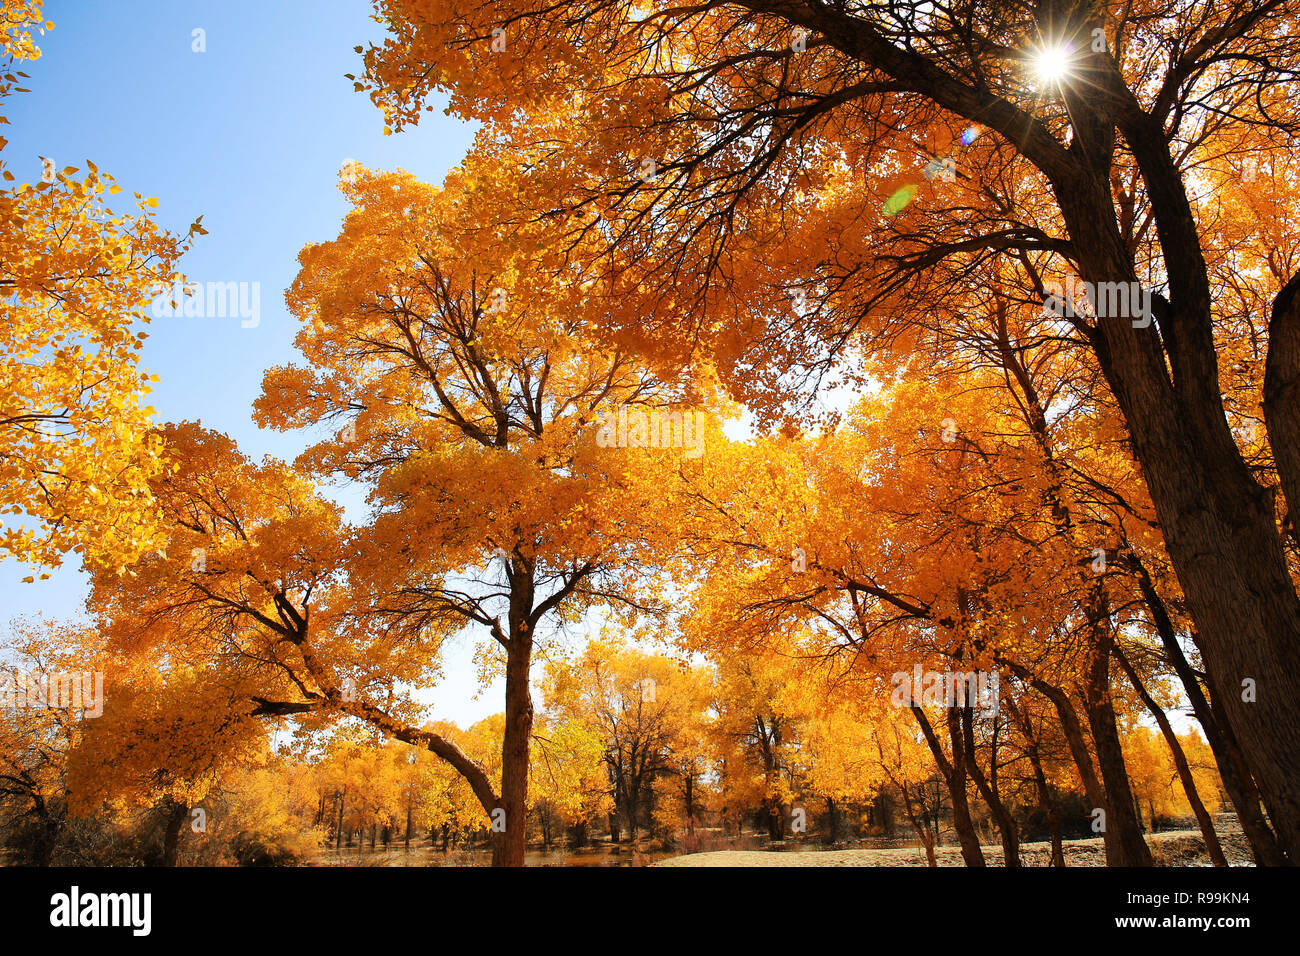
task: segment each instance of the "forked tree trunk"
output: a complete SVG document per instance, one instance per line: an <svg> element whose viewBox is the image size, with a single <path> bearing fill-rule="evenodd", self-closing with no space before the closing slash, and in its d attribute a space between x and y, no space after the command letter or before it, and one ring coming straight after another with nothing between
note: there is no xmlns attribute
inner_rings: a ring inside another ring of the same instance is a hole
<svg viewBox="0 0 1300 956"><path fill-rule="evenodd" d="M967 768L961 731L955 709L949 708L947 712L949 735L953 751L952 760L948 759L938 738L921 708L912 703L911 710L919 725L947 787L953 810L953 822L965 864L969 867L982 867L986 865L978 837L970 815L966 784Z"/></svg>
<svg viewBox="0 0 1300 956"><path fill-rule="evenodd" d="M1293 769L1300 764L1300 711L1293 706L1292 689L1300 685L1300 601L1290 578L1276 524L1272 490L1259 486L1243 461L1224 418L1212 333L1208 284L1198 236L1180 176L1171 161L1160 130L1135 121L1125 132L1146 179L1170 276L1174 304L1156 312L1170 349L1175 385L1170 380L1156 327L1135 328L1131 320L1112 318L1098 321L1094 344L1103 371L1125 417L1169 554L1197 629L1212 697L1221 700L1233 731L1252 770L1282 847L1293 861L1300 857L1300 786ZM1056 192L1079 256L1085 282L1137 281L1132 262L1115 230L1109 185L1083 179L1058 186ZM1276 448L1279 436L1270 421L1270 435Z"/></svg>
<svg viewBox="0 0 1300 956"><path fill-rule="evenodd" d="M1013 817L1007 809L996 789L985 775L979 764L974 742L972 709L968 704L960 709L960 721L964 738L964 753L970 775L989 808L997 826L1004 857L1004 865L1008 868L1020 867L1018 830ZM995 751L990 762L995 763L997 756Z"/></svg>
<svg viewBox="0 0 1300 956"><path fill-rule="evenodd" d="M1041 693L1053 704L1070 752L1083 784L1087 798L1093 810L1106 810L1107 799L1090 754L1076 709L1064 690L1041 679L1034 677L1024 667L1002 659L1000 663L1006 664L1011 670ZM1117 830L1104 824L1100 830L1104 845L1108 865L1122 865L1123 852L1119 845Z"/></svg>

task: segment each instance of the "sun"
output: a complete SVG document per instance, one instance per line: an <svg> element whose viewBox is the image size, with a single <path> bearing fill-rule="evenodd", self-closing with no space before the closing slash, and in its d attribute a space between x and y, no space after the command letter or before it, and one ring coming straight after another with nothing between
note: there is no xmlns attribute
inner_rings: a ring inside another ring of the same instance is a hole
<svg viewBox="0 0 1300 956"><path fill-rule="evenodd" d="M1058 82L1068 76L1071 64L1071 49L1067 46L1062 44L1043 48L1034 55L1032 62L1034 69L1040 80L1046 83L1053 83Z"/></svg>

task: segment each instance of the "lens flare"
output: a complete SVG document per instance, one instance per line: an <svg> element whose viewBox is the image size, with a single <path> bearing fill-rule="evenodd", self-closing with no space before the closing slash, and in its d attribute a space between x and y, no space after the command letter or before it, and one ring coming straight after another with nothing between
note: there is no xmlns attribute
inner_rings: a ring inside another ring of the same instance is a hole
<svg viewBox="0 0 1300 956"><path fill-rule="evenodd" d="M884 204L883 213L886 217L891 217L904 209L916 197L920 187L912 183L904 186L888 198Z"/></svg>
<svg viewBox="0 0 1300 956"><path fill-rule="evenodd" d="M1033 57L1033 66L1040 80L1049 83L1057 82L1065 78L1069 73L1071 62L1071 51L1067 45L1057 45L1042 49Z"/></svg>

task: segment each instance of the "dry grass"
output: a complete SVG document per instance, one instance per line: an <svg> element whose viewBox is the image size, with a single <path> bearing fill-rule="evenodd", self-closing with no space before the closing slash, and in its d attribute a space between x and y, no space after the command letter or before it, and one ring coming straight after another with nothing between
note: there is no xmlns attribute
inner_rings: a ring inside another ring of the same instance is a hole
<svg viewBox="0 0 1300 956"><path fill-rule="evenodd" d="M655 866L778 866L906 867L927 865L923 849L914 848L825 850L821 851L745 851L728 850L678 856L651 864ZM1209 862L1199 830L1180 830L1147 835L1147 842L1158 865L1175 866L1208 866ZM1063 842L1067 866L1105 866L1105 857L1101 838ZM1219 834L1225 854L1232 865L1252 865L1253 861L1247 844L1242 834ZM1050 858L1050 843L1027 843L1020 846L1021 863L1026 866L1047 866ZM960 851L955 845L935 849L939 866L963 866ZM991 866L1002 866L1000 846L984 846L985 861Z"/></svg>

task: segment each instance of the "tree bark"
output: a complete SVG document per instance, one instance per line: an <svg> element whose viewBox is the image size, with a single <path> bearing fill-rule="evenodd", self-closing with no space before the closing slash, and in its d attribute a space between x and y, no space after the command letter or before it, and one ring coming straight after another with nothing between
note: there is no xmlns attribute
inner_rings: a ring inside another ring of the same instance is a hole
<svg viewBox="0 0 1300 956"><path fill-rule="evenodd" d="M1282 489L1293 528L1300 515L1300 273L1296 273L1275 297L1268 330L1269 344L1265 366L1263 405L1266 427Z"/></svg>
<svg viewBox="0 0 1300 956"><path fill-rule="evenodd" d="M1005 660L1000 660L1015 673L1045 696L1055 708L1068 746L1084 787L1086 795L1094 809L1106 809L1107 797L1093 763L1075 707L1064 690L1032 675L1026 668ZM1101 831L1108 865L1122 865L1123 851L1118 845L1118 836L1115 830L1107 825Z"/></svg>
<svg viewBox="0 0 1300 956"><path fill-rule="evenodd" d="M345 791L340 791L338 798L338 806L335 848L337 850L341 847L343 838L343 823L344 807Z"/></svg>
<svg viewBox="0 0 1300 956"><path fill-rule="evenodd" d="M532 643L526 625L513 634L507 651L505 728L502 749L502 772L501 797L496 806L504 811L504 829L493 833L493 866L524 866L526 850L526 819L529 755L534 711L529 684Z"/></svg>
<svg viewBox="0 0 1300 956"><path fill-rule="evenodd" d="M925 852L928 866L932 868L937 868L937 860L935 852L935 836L927 821L923 822L917 812L906 784L898 784L903 800L905 814L921 842ZM923 806L920 815L925 815Z"/></svg>
<svg viewBox="0 0 1300 956"><path fill-rule="evenodd" d="M1210 324L1208 294L1198 240L1182 186L1156 130L1139 127L1125 133L1145 174L1176 302L1160 315L1160 330L1171 343L1172 382L1155 328L1137 329L1126 319L1099 320L1093 340L1101 366L1123 412L1154 504L1169 555L1199 635L1212 696L1219 698L1256 779L1281 843L1290 857L1300 855L1300 789L1290 768L1300 765L1300 712L1291 706L1290 689L1300 684L1300 602L1288 574L1270 492L1258 485L1242 460L1224 418ZM1130 261L1121 255L1117 236L1104 235L1103 224L1114 221L1108 195L1079 183L1057 192L1087 282L1137 281ZM1255 681L1257 700L1242 700L1243 680Z"/></svg>
<svg viewBox="0 0 1300 956"><path fill-rule="evenodd" d="M1004 699L1013 718L1019 726L1026 743L1025 750L1033 771L1035 785L1039 798L1040 807L1048 819L1051 845L1050 865L1056 867L1066 866L1063 850L1062 833L1059 809L1051 793L1043 767L1037 739L1033 734L1027 715L1022 714L1010 693L1004 695Z"/></svg>

